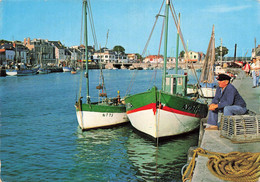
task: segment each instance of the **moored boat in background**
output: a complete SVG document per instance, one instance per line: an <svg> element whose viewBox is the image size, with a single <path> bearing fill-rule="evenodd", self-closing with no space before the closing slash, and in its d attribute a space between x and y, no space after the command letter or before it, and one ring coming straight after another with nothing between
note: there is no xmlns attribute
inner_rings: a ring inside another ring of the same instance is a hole
<svg viewBox="0 0 260 182"><path fill-rule="evenodd" d="M208 47L204 62L203 67L201 71L200 80L200 89L198 89L199 95L205 98L212 98L214 97L216 92L217 82L214 76L214 72L215 54L215 37L214 26L213 24L212 32Z"/></svg>
<svg viewBox="0 0 260 182"><path fill-rule="evenodd" d="M63 68L63 72L71 72L72 68L67 66L64 66Z"/></svg>
<svg viewBox="0 0 260 182"><path fill-rule="evenodd" d="M16 65L15 68L11 69L6 69L6 75L9 76L24 76L37 74L38 68L30 69L25 66L26 65L19 63L21 64Z"/></svg>

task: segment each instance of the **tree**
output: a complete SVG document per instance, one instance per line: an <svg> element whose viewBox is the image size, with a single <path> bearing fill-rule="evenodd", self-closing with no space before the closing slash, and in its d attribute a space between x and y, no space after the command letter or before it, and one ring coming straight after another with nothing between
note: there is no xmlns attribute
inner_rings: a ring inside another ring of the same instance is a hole
<svg viewBox="0 0 260 182"><path fill-rule="evenodd" d="M216 56L217 58L221 56L221 51L220 50L221 46L217 46L219 47L215 48ZM228 55L228 51L229 51L225 46L222 46L222 59L227 53Z"/></svg>
<svg viewBox="0 0 260 182"><path fill-rule="evenodd" d="M137 57L138 60L142 60L143 59L141 55L138 53L136 53Z"/></svg>
<svg viewBox="0 0 260 182"><path fill-rule="evenodd" d="M179 56L182 58L184 57L185 53L185 51L181 50L183 51L181 51Z"/></svg>
<svg viewBox="0 0 260 182"><path fill-rule="evenodd" d="M122 54L126 53L125 52L125 50L122 46L118 45L116 46L114 46L113 51L115 51L117 55Z"/></svg>

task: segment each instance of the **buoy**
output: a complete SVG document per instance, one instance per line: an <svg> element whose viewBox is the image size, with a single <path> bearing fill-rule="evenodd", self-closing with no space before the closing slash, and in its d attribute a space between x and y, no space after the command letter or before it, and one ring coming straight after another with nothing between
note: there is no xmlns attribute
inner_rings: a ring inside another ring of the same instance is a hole
<svg viewBox="0 0 260 182"><path fill-rule="evenodd" d="M102 85L98 85L97 87L96 85L96 89L100 89L99 90L103 89L103 86Z"/></svg>
<svg viewBox="0 0 260 182"><path fill-rule="evenodd" d="M99 96L102 97L107 97L107 94L105 93L99 93Z"/></svg>

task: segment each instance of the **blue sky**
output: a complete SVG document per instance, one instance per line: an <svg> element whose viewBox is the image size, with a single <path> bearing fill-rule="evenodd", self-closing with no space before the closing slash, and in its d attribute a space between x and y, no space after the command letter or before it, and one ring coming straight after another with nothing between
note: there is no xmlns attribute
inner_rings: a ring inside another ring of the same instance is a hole
<svg viewBox="0 0 260 182"><path fill-rule="evenodd" d="M229 49L229 56L233 56L235 44L237 44L237 56L244 56L248 49L247 57L251 55L251 51L254 46L254 39L256 38L258 44L260 44L260 0L176 0L172 2L175 8L176 12L181 14L181 27L185 41L188 45L189 50L206 53L207 48L209 41L213 24L215 25L215 29L216 47L220 45L220 37L223 41L223 45ZM25 37L46 39L54 41L59 40L66 46L80 45L80 40L82 8L82 0L0 0L0 39L13 40L19 40L23 41ZM155 20L155 16L158 12L163 0L91 0L92 11L93 15L98 43L102 47L105 45L107 32L109 28L109 35L107 47L111 49L116 45L120 45L124 47L127 53L142 53L143 50ZM148 48L147 54L157 54L159 45L160 34L162 25L162 18L160 18ZM175 56L176 46L176 28L172 26L172 19L171 17L169 29L169 47L168 56ZM180 50L183 50L181 45ZM92 44L91 37L90 44Z"/></svg>

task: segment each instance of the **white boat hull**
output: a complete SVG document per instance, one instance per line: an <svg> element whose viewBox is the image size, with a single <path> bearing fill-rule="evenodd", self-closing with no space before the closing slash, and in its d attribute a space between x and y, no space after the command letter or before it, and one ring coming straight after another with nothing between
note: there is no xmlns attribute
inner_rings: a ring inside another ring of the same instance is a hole
<svg viewBox="0 0 260 182"><path fill-rule="evenodd" d="M6 70L6 75L11 76L22 76L31 75L35 75L37 72L37 70Z"/></svg>
<svg viewBox="0 0 260 182"><path fill-rule="evenodd" d="M72 69L69 67L63 67L63 72L70 72Z"/></svg>
<svg viewBox="0 0 260 182"><path fill-rule="evenodd" d="M18 72L17 74L17 71L6 71L6 75L11 76L17 76Z"/></svg>
<svg viewBox="0 0 260 182"><path fill-rule="evenodd" d="M153 137L154 138L164 137L178 135L180 134L189 132L195 129L199 126L200 120L199 118L184 115L180 114L174 113L160 109L157 109L155 115L153 109L148 109L150 110L145 110L128 114L128 117L131 123L136 129Z"/></svg>
<svg viewBox="0 0 260 182"><path fill-rule="evenodd" d="M129 121L127 116L126 113L111 113L99 112L81 111L76 111L76 114L79 126L84 130L89 129L95 128L99 128L109 126L125 123Z"/></svg>
<svg viewBox="0 0 260 182"><path fill-rule="evenodd" d="M216 88L212 88L200 87L202 88L198 90L200 96L207 98L213 98L214 97L216 92Z"/></svg>

